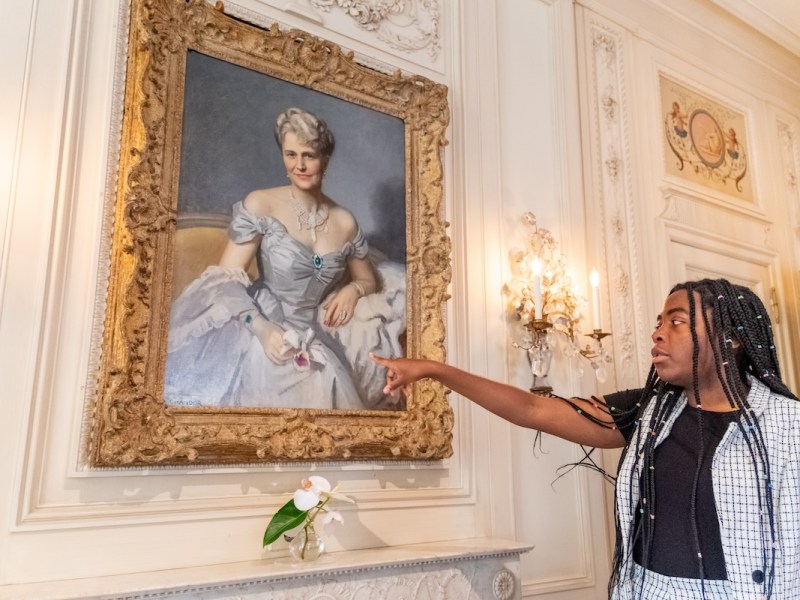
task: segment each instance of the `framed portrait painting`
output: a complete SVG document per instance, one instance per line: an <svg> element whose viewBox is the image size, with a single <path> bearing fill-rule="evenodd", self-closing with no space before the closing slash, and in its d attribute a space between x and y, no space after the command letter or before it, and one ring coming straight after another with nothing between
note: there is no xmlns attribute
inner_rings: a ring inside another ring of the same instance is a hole
<svg viewBox="0 0 800 600"><path fill-rule="evenodd" d="M385 371L369 355L444 358L445 327L442 313L450 276L450 246L442 215L442 149L449 116L445 87L420 76L381 72L362 65L336 45L298 30L266 29L226 15L220 2L215 7L204 0L132 0L119 166L114 205L97 386L90 401L91 429L85 437L88 464L98 467L379 459L430 460L451 455L452 413L441 385L421 381L399 396L384 394ZM309 205L310 191L323 200Z"/></svg>

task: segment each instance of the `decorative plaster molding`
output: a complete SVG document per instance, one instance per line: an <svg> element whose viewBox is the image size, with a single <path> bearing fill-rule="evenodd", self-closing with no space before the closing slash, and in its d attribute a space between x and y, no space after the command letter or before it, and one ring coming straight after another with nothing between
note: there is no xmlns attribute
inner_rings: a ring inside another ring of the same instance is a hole
<svg viewBox="0 0 800 600"><path fill-rule="evenodd" d="M622 261L618 261L614 268L612 282L615 298L630 298L632 294L630 273L624 268ZM618 354L627 357L632 357L635 351L635 335L629 321L625 321L620 334L619 329L615 324L618 339L616 345ZM625 235L626 236L625 222L618 212L614 217L609 220L609 230L612 234L615 248L621 249L626 247ZM616 172L613 177L616 178Z"/></svg>
<svg viewBox="0 0 800 600"><path fill-rule="evenodd" d="M619 172L621 168L621 163L616 151L616 149L613 145L609 145L607 152L608 159L606 157L605 164L609 180L615 184L618 178Z"/></svg>
<svg viewBox="0 0 800 600"><path fill-rule="evenodd" d="M665 186L661 190L666 208L659 216L666 221L665 227L669 240L696 249L733 257L744 262L756 264L767 264L777 255L774 236L770 235L773 225L767 218L739 210L737 206L717 201L712 201L700 195L693 194L686 190ZM720 234L718 226L721 218L726 223L725 234Z"/></svg>
<svg viewBox="0 0 800 600"><path fill-rule="evenodd" d="M724 218L741 235L753 245L751 240L760 239L759 232L773 223L760 212L748 209L742 205L724 201L711 196L694 191L692 188L675 185L666 185L661 187L661 194L664 201L664 208L659 216L663 219L683 224L694 229L701 235L714 234L717 230L720 217ZM770 247L771 243L763 243L762 247Z"/></svg>
<svg viewBox="0 0 800 600"><path fill-rule="evenodd" d="M494 596L497 600L509 600L514 597L516 585L516 578L509 570L503 569L495 574L492 584L492 588Z"/></svg>
<svg viewBox="0 0 800 600"><path fill-rule="evenodd" d="M787 185L791 188L797 187L797 177L795 167L797 152L797 141L792 126L787 123L779 121L777 123L784 168L786 175L786 179Z"/></svg>
<svg viewBox="0 0 800 600"><path fill-rule="evenodd" d="M441 49L439 0L306 0L313 9L329 12L335 7L340 9L355 22L357 26L366 31L374 32L377 38L394 49L405 52L414 52L427 49L432 59L436 59Z"/></svg>
<svg viewBox="0 0 800 600"><path fill-rule="evenodd" d="M602 57L602 61L606 69L613 70L616 59L616 39L605 32L596 30L593 39L593 48L595 53L595 57Z"/></svg>
<svg viewBox="0 0 800 600"><path fill-rule="evenodd" d="M641 367L636 359L635 328L630 318L641 319L641 311L636 310L635 294L630 282L634 279L635 249L632 245L629 223L634 223L632 210L629 138L626 128L626 105L624 99L624 72L620 45L624 31L591 18L586 31L591 55L586 57L592 74L590 96L593 100L592 146L595 150L593 160L598 185L597 196L606 256L606 268L613 287L614 301L610 307L614 332L615 366L618 387L639 382Z"/></svg>
<svg viewBox="0 0 800 600"><path fill-rule="evenodd" d="M609 87L601 100L601 104L607 121L612 122L616 121L617 100L612 96L613 88Z"/></svg>
<svg viewBox="0 0 800 600"><path fill-rule="evenodd" d="M676 199L674 194L665 192L664 197L665 202L664 205L664 209L660 215L662 219L673 221L677 221L678 217L677 210L677 206Z"/></svg>
<svg viewBox="0 0 800 600"><path fill-rule="evenodd" d="M798 165L800 157L800 144L797 133L797 126L778 120L777 125L785 183L786 205L790 208L791 224L793 235L793 248L796 263L800 264L800 190L798 186Z"/></svg>
<svg viewBox="0 0 800 600"><path fill-rule="evenodd" d="M260 13L226 1L223 8L224 13L251 24L267 29L274 24L283 29L292 28L285 23L272 19ZM359 64L386 74L400 73L408 76L408 72L368 55L358 52L346 46L341 46L344 51L353 55L353 60ZM314 9L304 4L305 0L300 0L289 4L283 9L287 12L296 14L322 25L322 17L315 16Z"/></svg>

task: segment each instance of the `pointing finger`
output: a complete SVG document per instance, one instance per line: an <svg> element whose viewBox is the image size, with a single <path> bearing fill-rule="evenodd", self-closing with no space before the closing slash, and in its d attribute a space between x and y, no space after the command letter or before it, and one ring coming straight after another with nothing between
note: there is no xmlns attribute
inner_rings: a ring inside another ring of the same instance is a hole
<svg viewBox="0 0 800 600"><path fill-rule="evenodd" d="M388 366L389 362L386 358L377 355L371 352L370 351L369 356L374 362L383 366Z"/></svg>

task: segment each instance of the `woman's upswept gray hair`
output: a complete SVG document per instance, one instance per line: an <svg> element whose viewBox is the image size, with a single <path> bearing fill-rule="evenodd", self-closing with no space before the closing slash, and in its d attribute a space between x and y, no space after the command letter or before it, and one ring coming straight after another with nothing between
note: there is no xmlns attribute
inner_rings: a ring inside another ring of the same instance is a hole
<svg viewBox="0 0 800 600"><path fill-rule="evenodd" d="M274 131L275 139L279 147L283 148L283 141L287 133L293 132L301 143L311 146L315 151L324 156L330 157L333 153L335 145L335 139L326 122L312 113L293 107L279 114L276 120Z"/></svg>

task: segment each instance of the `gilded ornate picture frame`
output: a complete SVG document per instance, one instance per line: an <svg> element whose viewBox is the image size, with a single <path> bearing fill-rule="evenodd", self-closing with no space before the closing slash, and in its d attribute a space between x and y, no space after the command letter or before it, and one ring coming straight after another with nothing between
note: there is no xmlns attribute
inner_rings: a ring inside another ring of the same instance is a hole
<svg viewBox="0 0 800 600"><path fill-rule="evenodd" d="M416 75L388 74L364 66L336 45L298 30L283 30L275 24L267 29L227 16L220 2L215 7L202 0L132 0L118 180L114 202L106 299L96 389L89 408L91 426L85 437L85 453L90 467L251 464L277 462L363 460L436 460L452 455L452 413L443 387L427 380L414 385L398 410L315 408L301 396L275 404L216 406L165 403L165 376L172 304L177 291L186 284L179 237L180 222L199 220L182 208L192 159L187 150L204 144L193 136L188 146L190 77L186 66L209 61L225 72L240 72L266 86L262 104L283 94L318 107L332 123L341 114L355 114L362 134L369 136L368 120L398 131L400 140L400 217L404 217L405 312L403 342L406 356L444 360L445 336L443 309L450 277L450 243L442 216L442 149L449 116L446 87ZM228 105L234 115L246 110L234 94ZM225 153L215 148L222 166L240 162ZM202 227L218 226L219 214L198 221ZM381 147L385 139L366 139L367 146ZM360 177L354 169L343 179ZM268 128L258 140L273 134ZM395 224L403 218L385 218Z"/></svg>

